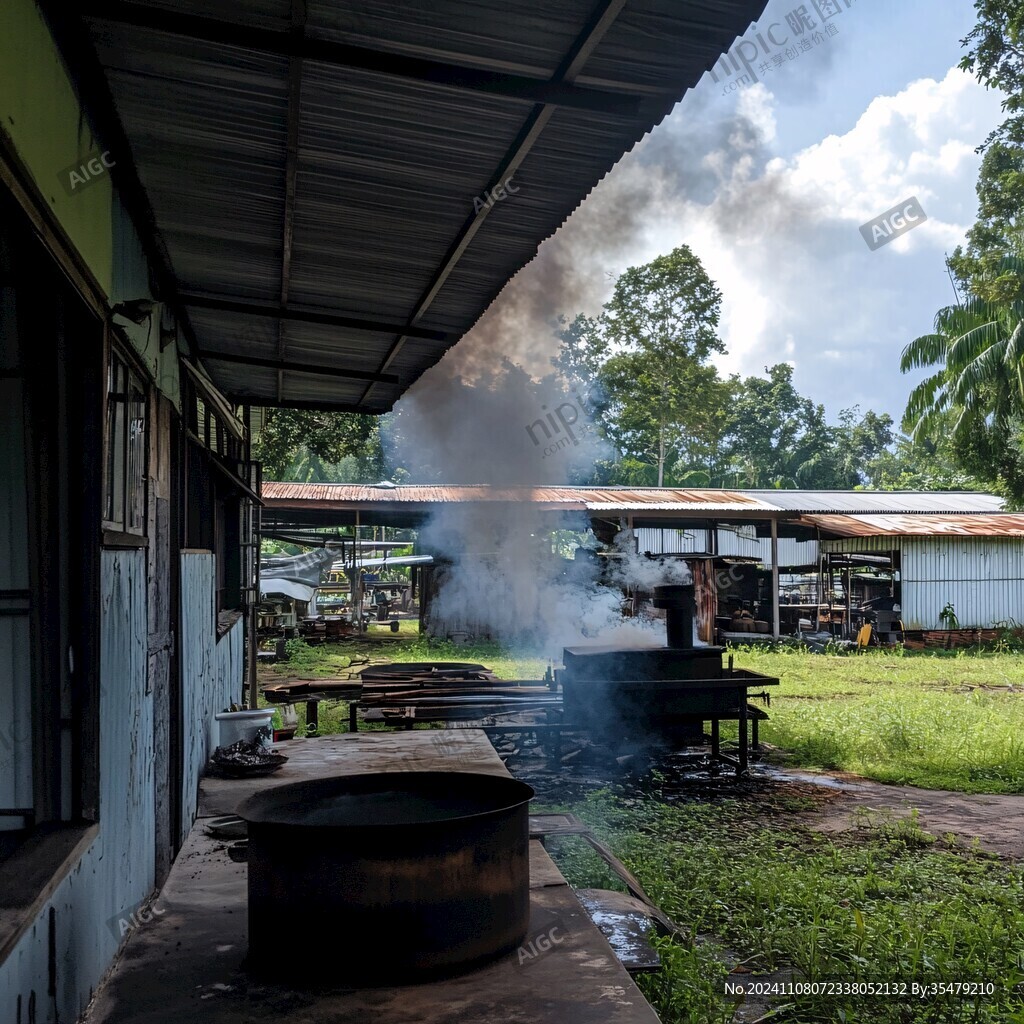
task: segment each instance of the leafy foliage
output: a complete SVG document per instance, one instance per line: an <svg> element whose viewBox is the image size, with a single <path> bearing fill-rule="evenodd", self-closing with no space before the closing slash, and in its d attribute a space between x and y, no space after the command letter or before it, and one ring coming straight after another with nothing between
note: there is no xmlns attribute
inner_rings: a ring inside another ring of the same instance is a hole
<svg viewBox="0 0 1024 1024"><path fill-rule="evenodd" d="M1000 302L972 295L961 305L944 308L936 315L934 332L916 339L902 352L901 371L905 372L921 368L938 368L912 390L902 424L915 440L950 437L956 458L962 465L1020 504L1024 495L1024 288L1009 299ZM1024 282L1024 262L1014 257L1001 257L995 266L995 274L1005 282L1008 277Z"/></svg>
<svg viewBox="0 0 1024 1024"><path fill-rule="evenodd" d="M263 464L264 479L310 482L353 482L370 477L380 478L383 474L383 456L380 435L380 418L375 416L332 412L291 409L268 410L268 420L255 437L253 448L254 458ZM348 476L349 480L338 478Z"/></svg>

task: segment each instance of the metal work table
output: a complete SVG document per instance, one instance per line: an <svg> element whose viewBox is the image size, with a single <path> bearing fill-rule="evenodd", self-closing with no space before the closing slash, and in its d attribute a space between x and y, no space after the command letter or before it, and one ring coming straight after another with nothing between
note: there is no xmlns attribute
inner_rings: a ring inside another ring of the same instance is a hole
<svg viewBox="0 0 1024 1024"><path fill-rule="evenodd" d="M430 731L407 733L361 733L281 744L291 761L270 778L239 780L203 779L200 797L200 816L154 908L153 920L131 936L118 963L95 1000L83 1024L260 1024L320 1024L378 1022L385 1024L492 1024L497 1020L510 1024L657 1024L658 1019L539 843L531 842L531 923L525 948L466 975L427 984L371 989L310 991L265 984L247 975L242 964L247 946L246 867L230 860L222 843L206 836L202 817L230 813L248 794L264 788L327 775L388 770L464 770L508 774L483 733L476 730ZM282 929L281 942L302 941L302 904L316 895L296 893L294 923ZM322 939L336 943L339 959L359 936L347 934L341 920L336 934Z"/></svg>

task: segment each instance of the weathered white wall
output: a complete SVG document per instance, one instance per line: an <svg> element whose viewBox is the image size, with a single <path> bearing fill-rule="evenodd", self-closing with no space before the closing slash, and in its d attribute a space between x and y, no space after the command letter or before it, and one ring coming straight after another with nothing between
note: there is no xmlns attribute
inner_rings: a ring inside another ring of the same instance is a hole
<svg viewBox="0 0 1024 1024"><path fill-rule="evenodd" d="M143 550L104 550L101 557L101 571L100 830L96 840L56 892L0 969L0 1022L15 1022L18 996L22 999L22 1020L27 1020L27 1006L34 991L38 1022L75 1021L120 945L118 918L134 909L153 889L152 701L146 692L147 645L146 602L146 558ZM55 912L57 965L57 1006L48 996L49 915L51 907Z"/></svg>
<svg viewBox="0 0 1024 1024"><path fill-rule="evenodd" d="M102 551L101 672L101 794L99 835L0 968L0 1024L17 1021L17 1002L21 995L23 1021L27 1021L27 1006L34 991L37 1022L73 1022L85 1007L123 941L119 923L152 894L154 883L153 697L147 690L146 554L144 550L107 550ZM209 755L209 719L213 712L241 695L243 619L217 643L213 604L213 555L182 555L182 651L187 803L182 813L189 828L194 817L198 779ZM48 994L49 914L55 909L58 992L55 1006Z"/></svg>
<svg viewBox="0 0 1024 1024"><path fill-rule="evenodd" d="M181 556L181 640L184 772L182 795L183 841L197 810L199 780L213 747L213 715L241 698L243 619L239 619L218 642L216 635L216 617L214 603L216 573L214 554L184 551Z"/></svg>

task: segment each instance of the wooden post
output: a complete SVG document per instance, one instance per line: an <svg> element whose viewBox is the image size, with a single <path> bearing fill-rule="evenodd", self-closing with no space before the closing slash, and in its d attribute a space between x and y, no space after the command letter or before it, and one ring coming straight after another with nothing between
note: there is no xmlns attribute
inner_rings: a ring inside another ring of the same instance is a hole
<svg viewBox="0 0 1024 1024"><path fill-rule="evenodd" d="M748 767L748 721L746 691L741 694L740 701L739 716L739 768L740 772L745 772Z"/></svg>
<svg viewBox="0 0 1024 1024"><path fill-rule="evenodd" d="M778 524L776 518L771 519L771 549L772 571L772 616L773 638L777 641L780 637L780 616L779 597L780 579L778 559Z"/></svg>
<svg viewBox="0 0 1024 1024"><path fill-rule="evenodd" d="M845 576L845 616L846 620L845 625L845 635L847 639L852 639L853 635L852 624L852 567L847 566Z"/></svg>
<svg viewBox="0 0 1024 1024"><path fill-rule="evenodd" d="M258 610L260 599L259 579L261 546L260 533L261 524L259 507L253 500L243 498L249 510L246 517L247 535L243 540L250 557L242 560L248 574L243 592L247 598L248 606L245 610L247 635L246 639L248 695L249 708L255 710L259 705L257 644ZM253 484L251 448L252 444L251 432L252 426L251 409L248 404L243 407L243 414L246 427L245 438L245 472L248 476L247 483Z"/></svg>

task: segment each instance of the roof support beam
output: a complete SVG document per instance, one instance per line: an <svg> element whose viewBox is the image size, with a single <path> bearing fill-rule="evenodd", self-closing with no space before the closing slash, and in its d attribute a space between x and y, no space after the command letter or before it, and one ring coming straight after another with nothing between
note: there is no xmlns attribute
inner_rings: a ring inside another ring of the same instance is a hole
<svg viewBox="0 0 1024 1024"><path fill-rule="evenodd" d="M410 338L439 342L455 341L455 337L450 333L416 327L408 324L393 323L303 308L285 308L273 303L265 303L192 293L181 293L180 300L184 306L306 323L344 328L348 330L389 334L401 334Z"/></svg>
<svg viewBox="0 0 1024 1024"><path fill-rule="evenodd" d="M579 75L592 53L620 13L627 0L600 0L552 78L552 83L570 83ZM486 206L468 217L442 261L441 265L410 318L413 324L425 313L455 268L493 207ZM549 104L538 104L532 110L492 177L487 191L512 176L525 159L555 111L555 107ZM409 335L401 334L391 345L378 369L383 373L399 353ZM360 398L360 404L366 401L372 388L371 383Z"/></svg>
<svg viewBox="0 0 1024 1024"><path fill-rule="evenodd" d="M306 20L306 0L291 0L291 35L296 51L289 58L289 72L287 125L287 142L285 166L285 189L282 232L282 257L279 301L281 309L286 309L289 301L291 263L294 237L294 225L298 156L303 62L299 54L305 36ZM283 320L277 319L277 353L279 362L285 361L286 335L287 328ZM283 369L277 371L277 400L281 401L283 393Z"/></svg>
<svg viewBox="0 0 1024 1024"><path fill-rule="evenodd" d="M336 65L488 94L519 102L549 104L609 114L636 115L642 101L641 96L576 86L556 76L548 80L481 69L303 36L250 24L243 24L120 0L88 0L80 6L82 16L166 32L208 42Z"/></svg>
<svg viewBox="0 0 1024 1024"><path fill-rule="evenodd" d="M287 400L275 401L262 396L254 396L241 393L228 392L229 396L240 403L250 402L266 408L284 408L307 409L318 411L353 413L367 415L373 413L362 406L350 403L339 403L327 401L307 400Z"/></svg>
<svg viewBox="0 0 1024 1024"><path fill-rule="evenodd" d="M273 369L278 371L279 375L288 372L305 373L395 385L399 383L398 375L337 367L297 363L280 359L274 359L205 350L201 350L200 359L240 365ZM278 404L282 401L279 393Z"/></svg>

